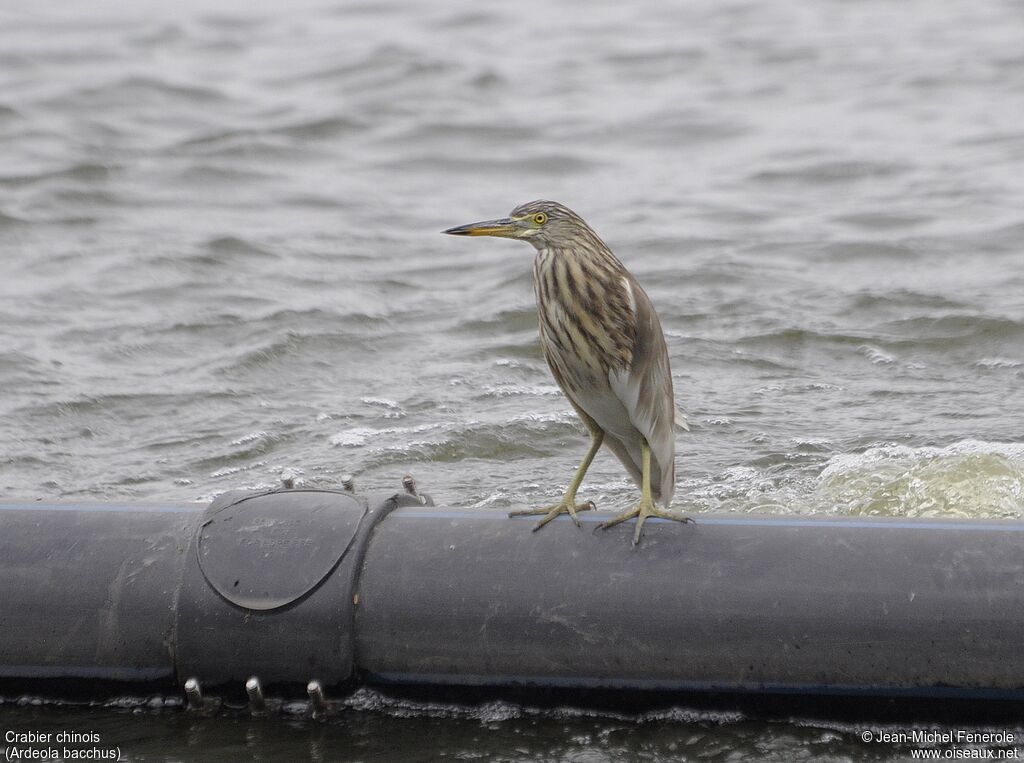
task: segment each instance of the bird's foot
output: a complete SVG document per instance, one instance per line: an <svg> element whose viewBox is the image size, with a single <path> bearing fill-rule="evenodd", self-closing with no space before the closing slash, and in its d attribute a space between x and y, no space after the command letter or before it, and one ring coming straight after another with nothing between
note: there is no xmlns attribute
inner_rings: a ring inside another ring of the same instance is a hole
<svg viewBox="0 0 1024 763"><path fill-rule="evenodd" d="M510 512L509 516L543 515L542 519L534 526L533 531L535 532L561 514L567 513L579 528L581 525L576 511L594 510L596 507L593 501L588 501L584 503L577 503L573 500L564 499L560 502L551 506L528 510L521 510Z"/></svg>
<svg viewBox="0 0 1024 763"><path fill-rule="evenodd" d="M655 517L687 523L694 523L693 519L681 514L657 508L652 500L641 500L635 507L616 516L612 519L599 525L599 529L606 529L633 518L637 519L632 545L636 546L641 536L644 522L648 517Z"/></svg>

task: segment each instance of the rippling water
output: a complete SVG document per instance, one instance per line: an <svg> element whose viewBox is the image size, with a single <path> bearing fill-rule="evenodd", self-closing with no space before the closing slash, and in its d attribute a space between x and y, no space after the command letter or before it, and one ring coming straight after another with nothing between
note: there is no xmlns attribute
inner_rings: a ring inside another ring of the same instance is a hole
<svg viewBox="0 0 1024 763"><path fill-rule="evenodd" d="M204 499L229 488L275 485L284 469L298 471L306 485L333 486L348 472L365 488L395 487L407 471L444 503L495 508L546 503L559 494L586 447L586 436L547 371L538 348L528 245L442 237L442 228L503 213L532 197L557 198L585 216L645 285L663 318L679 397L694 431L679 438L677 509L703 511L1022 517L1024 506L1024 5L1014 2L637 3L569 8L528 0L514 4L297 2L51 2L0 7L0 386L0 489L5 497ZM601 455L581 493L607 510L624 508L636 492L613 457Z"/></svg>

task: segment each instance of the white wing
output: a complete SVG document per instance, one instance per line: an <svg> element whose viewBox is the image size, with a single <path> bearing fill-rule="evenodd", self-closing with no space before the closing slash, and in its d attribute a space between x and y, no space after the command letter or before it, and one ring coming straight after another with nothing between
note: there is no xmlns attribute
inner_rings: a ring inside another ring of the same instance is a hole
<svg viewBox="0 0 1024 763"><path fill-rule="evenodd" d="M609 383L616 396L622 401L633 427L647 440L652 452L652 489L667 507L671 501L675 487L674 461L676 425L686 427L685 417L677 416L677 407L674 400L671 374L666 344L660 322L647 295L631 277L625 276L624 280L636 318L636 336L634 342L632 363L626 368L609 371ZM630 470L636 477L641 467L638 443L622 442L609 442L610 447L629 469L627 457L633 462Z"/></svg>

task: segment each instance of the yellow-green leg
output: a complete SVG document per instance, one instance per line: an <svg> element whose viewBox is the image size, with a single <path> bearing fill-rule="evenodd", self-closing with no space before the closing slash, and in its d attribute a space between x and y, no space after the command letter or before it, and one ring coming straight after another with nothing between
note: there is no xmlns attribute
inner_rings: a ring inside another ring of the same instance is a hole
<svg viewBox="0 0 1024 763"><path fill-rule="evenodd" d="M694 522L690 518L685 516L657 508L653 500L650 481L651 477L651 450L645 438L642 443L642 493L640 502L635 507L620 514L599 526L603 530L635 517L637 522L632 543L636 547L641 536L644 521L649 517L656 517L684 522Z"/></svg>
<svg viewBox="0 0 1024 763"><path fill-rule="evenodd" d="M580 524L576 511L591 510L596 507L592 501L580 504L576 504L576 493L583 480L588 469L603 441L604 431L596 428L592 433L592 441L589 449L560 502L551 506L536 509L515 511L511 512L508 516L544 515L532 530L536 531L562 513L568 513L579 528Z"/></svg>

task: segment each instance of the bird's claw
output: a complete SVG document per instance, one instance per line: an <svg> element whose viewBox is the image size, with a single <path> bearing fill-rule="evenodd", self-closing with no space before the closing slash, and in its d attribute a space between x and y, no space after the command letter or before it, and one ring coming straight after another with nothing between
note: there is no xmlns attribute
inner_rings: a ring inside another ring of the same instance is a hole
<svg viewBox="0 0 1024 763"><path fill-rule="evenodd" d="M618 515L612 519L599 525L597 529L607 529L635 517L637 521L632 542L633 547L638 544L642 533L643 524L647 518L656 517L685 523L696 523L693 518L658 508L651 502L642 501L637 506Z"/></svg>
<svg viewBox="0 0 1024 763"><path fill-rule="evenodd" d="M582 503L577 503L563 499L558 503L551 506L534 509L513 511L509 513L509 517L535 515L544 515L533 528L534 533L561 514L565 513L569 515L578 528L582 526L577 515L577 511L596 510L596 505L592 500Z"/></svg>

